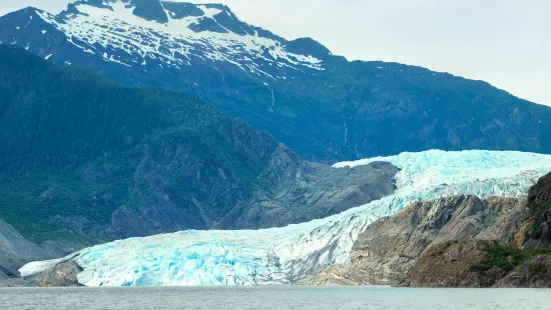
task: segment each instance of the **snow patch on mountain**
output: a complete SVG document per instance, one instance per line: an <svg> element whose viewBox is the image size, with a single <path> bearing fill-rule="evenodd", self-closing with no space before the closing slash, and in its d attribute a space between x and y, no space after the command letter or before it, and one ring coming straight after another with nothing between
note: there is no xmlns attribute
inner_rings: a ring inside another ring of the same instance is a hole
<svg viewBox="0 0 551 310"><path fill-rule="evenodd" d="M104 56L104 60L128 66L135 64L144 65L150 60L159 60L162 65L178 69L200 62L222 62L230 64L248 73L274 80L278 78L273 73L272 66L285 67L302 72L309 69L324 70L321 60L310 55L294 54L285 49L285 44L278 37L263 34L268 32L257 29L239 20L230 12L215 5L171 4L165 3L166 7L176 10L179 5L187 9L192 5L195 13L186 15L162 7L169 19L166 23L142 18L134 13L135 8L130 1L115 0L96 5L81 1L77 2L67 11L57 16L39 10L35 11L42 19L64 33L70 43L82 50ZM230 25L236 25L232 28L240 29L239 33L229 30ZM241 28L256 29L249 33ZM229 22L221 22L223 14Z"/></svg>
<svg viewBox="0 0 551 310"><path fill-rule="evenodd" d="M78 276L79 282L87 286L216 285L282 284L295 282L309 276L320 267L349 261L352 246L358 235L371 223L379 218L393 215L410 203L417 200L427 200L459 194L476 195L483 198L491 196L516 197L522 195L543 175L551 170L551 155L516 152L469 151L459 152L428 151L417 153L403 153L396 156L371 158L360 161L336 164L335 168L365 164L376 161L387 161L402 169L396 176L396 190L394 194L370 203L327 218L280 228L257 230L223 231L188 231L141 238L131 238L89 248L75 254L70 258L84 269ZM28 276L46 269L63 260L47 262L37 262L26 265L20 272Z"/></svg>

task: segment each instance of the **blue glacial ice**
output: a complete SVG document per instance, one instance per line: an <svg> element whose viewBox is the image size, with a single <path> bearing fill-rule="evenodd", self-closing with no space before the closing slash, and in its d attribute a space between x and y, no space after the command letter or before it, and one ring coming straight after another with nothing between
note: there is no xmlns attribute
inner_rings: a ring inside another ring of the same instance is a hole
<svg viewBox="0 0 551 310"><path fill-rule="evenodd" d="M551 155L516 152L479 151L448 152L432 150L418 153L403 153L396 156L371 158L358 161L334 164L336 169L348 166L364 165L376 161L387 161L402 169L395 177L397 189L392 195L326 218L280 228L257 230L223 231L190 231L121 240L85 249L61 260L29 263L20 270L22 276L34 275L63 260L72 259L84 269L78 276L79 283L89 286L154 286L219 285L286 284L295 282L309 276L318 268L336 263L345 263L349 261L352 244L365 227L377 219L394 214L411 202L461 194L477 195L482 198L492 196L515 197L525 195L528 189L543 175L551 170Z"/></svg>

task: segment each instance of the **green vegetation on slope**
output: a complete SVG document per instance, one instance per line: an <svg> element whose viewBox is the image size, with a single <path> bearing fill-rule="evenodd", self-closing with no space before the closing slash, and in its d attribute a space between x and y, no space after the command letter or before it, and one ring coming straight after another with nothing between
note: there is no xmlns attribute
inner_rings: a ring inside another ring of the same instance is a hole
<svg viewBox="0 0 551 310"><path fill-rule="evenodd" d="M493 268L498 268L506 272L510 272L518 265L539 255L551 253L551 248L538 248L534 250L525 250L499 245L491 245L485 250L489 256L486 259L471 266L469 271L483 273L488 271Z"/></svg>
<svg viewBox="0 0 551 310"><path fill-rule="evenodd" d="M537 183L531 187L528 193L527 206L527 210L524 221L528 226L524 233L524 239L521 244L517 245L523 247L522 249L501 245L494 245L490 246L485 250L488 254L486 259L471 266L470 271L481 272L485 272L493 268L499 268L508 273L514 269L518 265L539 255L551 253L551 233L550 229L551 223L551 172L539 179ZM530 266L532 273L544 273L547 267L537 263ZM508 242L515 241L512 235Z"/></svg>
<svg viewBox="0 0 551 310"><path fill-rule="evenodd" d="M250 195L259 173L278 144L269 134L256 131L242 121L225 115L215 107L175 92L148 88L134 89L119 85L86 71L53 65L21 49L10 46L0 46L0 169L0 216L26 236L38 241L61 238L86 242L190 228L208 228L240 200Z"/></svg>

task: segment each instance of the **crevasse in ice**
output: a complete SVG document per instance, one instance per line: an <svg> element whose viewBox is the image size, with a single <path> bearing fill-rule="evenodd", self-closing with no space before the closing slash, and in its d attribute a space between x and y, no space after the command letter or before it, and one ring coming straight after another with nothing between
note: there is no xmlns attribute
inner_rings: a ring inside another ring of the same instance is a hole
<svg viewBox="0 0 551 310"><path fill-rule="evenodd" d="M497 196L515 197L522 195L543 175L551 170L551 155L516 152L478 151L449 152L433 150L419 153L403 153L396 156L371 158L354 162L338 163L335 168L362 165L377 161L387 161L402 169L396 176L396 190L394 194L333 216L287 227L258 230L224 231L190 231L121 240L85 249L65 259L71 259L84 268L78 276L79 282L87 286L210 285L236 285L292 283L304 278L320 267L349 261L352 244L363 229L378 218L392 215L411 202L461 194L476 195L480 197ZM61 260L26 264L20 271L23 277L39 272Z"/></svg>

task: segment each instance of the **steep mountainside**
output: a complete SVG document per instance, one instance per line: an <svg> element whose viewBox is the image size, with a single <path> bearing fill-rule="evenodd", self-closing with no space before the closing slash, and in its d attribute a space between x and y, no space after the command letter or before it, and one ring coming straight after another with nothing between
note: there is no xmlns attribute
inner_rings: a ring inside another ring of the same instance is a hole
<svg viewBox="0 0 551 310"><path fill-rule="evenodd" d="M14 228L2 221L0 221L0 278L11 277L19 275L17 269L26 263L33 261L56 257L47 257L45 251L27 240L17 232Z"/></svg>
<svg viewBox="0 0 551 310"><path fill-rule="evenodd" d="M18 269L25 264L33 261L49 259L55 258L66 255L82 248L82 246L77 244L54 242L53 241L45 242L39 245L31 242L18 233L12 226L0 220L0 279L5 278L9 278L19 276Z"/></svg>
<svg viewBox="0 0 551 310"><path fill-rule="evenodd" d="M524 200L494 197L484 200L474 196L456 196L429 201L413 203L394 217L382 219L372 224L360 234L353 247L351 264L333 266L316 274L310 282L314 284L372 284L395 285L407 279L410 272L422 256L432 258L433 256L424 254L432 246L446 244L459 240L470 240L475 238L489 242L508 238L512 232L518 230L523 216ZM430 264L424 269L418 271L419 276L445 278L445 272L454 273L453 263L443 263L440 270L435 264ZM480 280L475 273L464 275L465 269L459 269L454 276L449 276L448 285L441 286L456 286L452 283L468 282L475 287ZM474 263L485 258L482 241L477 252L470 246L467 252L472 251ZM463 260L458 263L466 266L466 270L471 265Z"/></svg>
<svg viewBox="0 0 551 310"><path fill-rule="evenodd" d="M92 73L68 67L59 67L14 46L0 46L0 207L0 217L34 241L69 239L86 243L189 229L274 227L328 216L391 194L394 189L392 180L398 169L388 162L341 171L324 165L305 162L266 133L257 131L242 121L224 114L215 107L177 93L158 89L133 89L110 82Z"/></svg>
<svg viewBox="0 0 551 310"><path fill-rule="evenodd" d="M368 226L358 237L353 247L350 264L338 264L318 271L308 282L316 285L339 284L351 285L372 284L386 284L421 287L551 287L551 253L549 205L551 194L549 183L551 173L540 179L529 191L527 199L493 197L483 200L473 196L457 196L412 204L393 217L379 220Z"/></svg>
<svg viewBox="0 0 551 310"><path fill-rule="evenodd" d="M0 41L21 46L51 62L93 69L112 79L126 84L160 86L187 92L217 105L234 116L239 116L256 128L266 130L304 158L330 162L436 148L448 150L475 149L536 151L550 153L551 145L551 109L516 98L483 82L469 80L420 68L393 63L349 61L341 57L333 55L323 46L309 37L290 41L239 20L226 6L214 4L200 5L153 0L81 0L69 5L67 10L57 15L29 8L0 17Z"/></svg>
<svg viewBox="0 0 551 310"><path fill-rule="evenodd" d="M449 286L537 287L551 288L551 239L549 234L551 225L550 209L551 195L551 174L547 174L539 179L537 183L528 190L528 200L523 202L518 214L505 221L501 220L500 227L512 227L517 229L494 230L482 237L489 237L497 242L484 245L477 241L465 242L465 238L457 238L451 242L439 244L428 249L414 266L403 284L414 286ZM515 219L516 224L512 226L502 224L511 223L511 218Z"/></svg>

